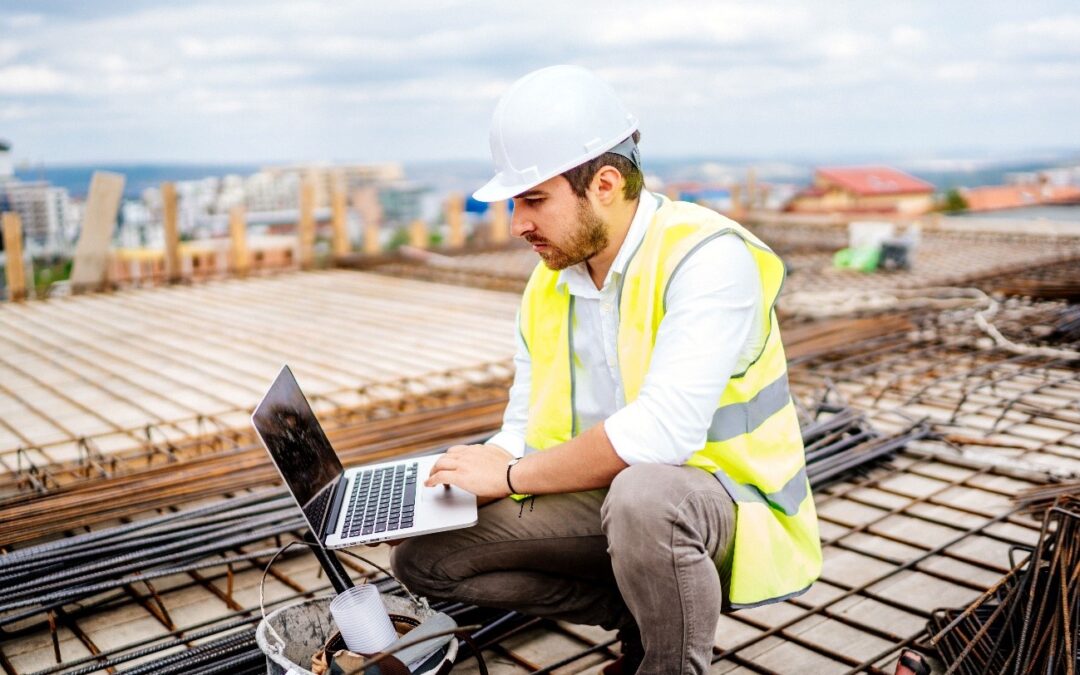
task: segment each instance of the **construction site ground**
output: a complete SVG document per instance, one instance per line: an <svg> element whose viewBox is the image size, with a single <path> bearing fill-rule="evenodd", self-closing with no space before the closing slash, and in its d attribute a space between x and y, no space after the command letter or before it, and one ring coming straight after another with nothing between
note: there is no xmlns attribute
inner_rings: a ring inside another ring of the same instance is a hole
<svg viewBox="0 0 1080 675"><path fill-rule="evenodd" d="M261 585L267 610L333 591L312 555L299 546L288 550L262 579L269 556L303 530L247 420L251 409L283 363L290 363L345 464L422 452L452 443L480 442L498 428L510 379L518 293L537 259L530 251L511 247L503 251L448 256L432 263L401 260L367 271L336 269L0 305L0 580L5 557L32 556L48 573L40 580L21 579L0 594L0 668L4 673L163 672L157 665L233 634L244 644L206 661L208 672L238 672L256 622ZM716 628L712 673L893 673L901 648L928 644L927 622L942 608L963 608L1001 580L1040 539L1043 523L1022 496L1080 476L1080 317L1068 295L1080 282L1080 236L958 231L925 232L908 270L868 275L831 268L831 252L845 244L844 228L767 226L758 234L784 256L790 272L779 306L794 398L801 409L824 551L824 573L806 594L777 604L723 615ZM615 635L600 628L513 616L481 643L491 673L596 673L619 654ZM88 555L83 571L66 576L48 548L81 537L118 548ZM341 557L351 575L399 593L378 567L388 567L389 548L354 548L366 561ZM123 542L141 521L171 549L146 552ZM474 659L463 659L453 672L478 673ZM241 514L227 529L212 514L232 514Z"/></svg>

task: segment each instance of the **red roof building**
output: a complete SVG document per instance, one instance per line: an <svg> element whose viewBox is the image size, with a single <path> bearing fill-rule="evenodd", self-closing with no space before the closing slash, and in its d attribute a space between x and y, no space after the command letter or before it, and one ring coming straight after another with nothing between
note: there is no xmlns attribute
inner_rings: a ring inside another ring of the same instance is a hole
<svg viewBox="0 0 1080 675"><path fill-rule="evenodd" d="M828 167L815 170L814 184L797 193L787 205L784 211L810 213L847 213L919 215L932 210L934 205L934 185L898 170L887 167Z"/></svg>
<svg viewBox="0 0 1080 675"><path fill-rule="evenodd" d="M1026 185L1008 185L961 188L960 192L967 204L967 210L975 212L993 211L1039 205L1072 204L1080 203L1080 186L1039 184L1028 184Z"/></svg>

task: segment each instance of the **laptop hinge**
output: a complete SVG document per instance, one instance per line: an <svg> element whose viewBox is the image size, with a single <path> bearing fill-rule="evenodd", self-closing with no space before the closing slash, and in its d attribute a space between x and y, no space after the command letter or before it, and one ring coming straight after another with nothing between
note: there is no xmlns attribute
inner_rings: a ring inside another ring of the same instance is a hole
<svg viewBox="0 0 1080 675"><path fill-rule="evenodd" d="M346 478L344 472L336 480L330 507L327 514L327 520L324 524L323 528L323 538L337 532L337 524L341 506L344 500L347 486L349 482Z"/></svg>

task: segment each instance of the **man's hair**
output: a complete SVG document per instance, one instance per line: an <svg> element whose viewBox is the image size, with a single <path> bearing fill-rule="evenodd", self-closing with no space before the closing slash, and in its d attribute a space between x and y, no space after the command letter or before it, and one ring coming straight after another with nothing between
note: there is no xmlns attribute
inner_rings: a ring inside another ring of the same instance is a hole
<svg viewBox="0 0 1080 675"><path fill-rule="evenodd" d="M579 198L584 198L588 188L596 174L602 167L610 165L618 170L623 176L625 180L623 193L626 200L631 201L638 198L643 188L644 182L644 177L640 169L634 165L630 159L618 154L607 152L597 157L567 171L562 174L568 181L574 194ZM634 131L632 135L634 142L638 144L640 137L640 131Z"/></svg>

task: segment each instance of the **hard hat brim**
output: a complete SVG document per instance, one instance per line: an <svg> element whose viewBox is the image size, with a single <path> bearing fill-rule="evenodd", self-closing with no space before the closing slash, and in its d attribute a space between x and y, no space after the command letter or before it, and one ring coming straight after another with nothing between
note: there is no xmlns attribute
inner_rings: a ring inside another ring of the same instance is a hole
<svg viewBox="0 0 1080 675"><path fill-rule="evenodd" d="M484 185L473 193L473 198L481 202L493 202L507 200L535 186L526 184L521 185L507 186L502 183L501 178L501 174L497 174Z"/></svg>

